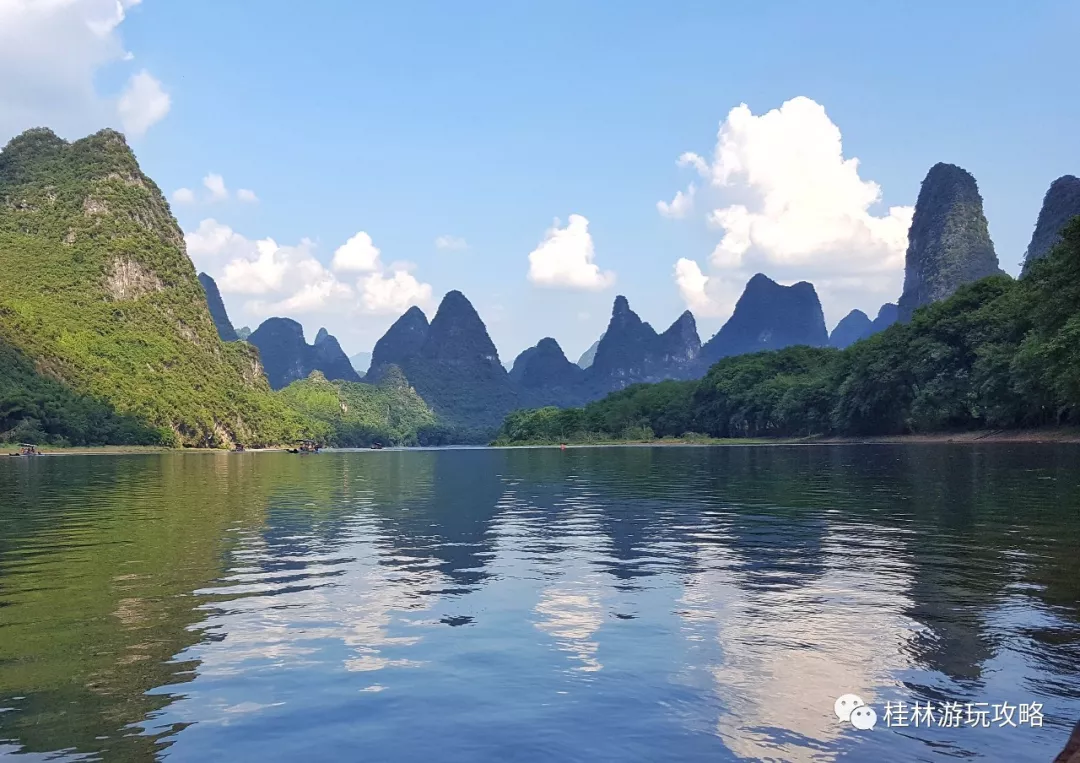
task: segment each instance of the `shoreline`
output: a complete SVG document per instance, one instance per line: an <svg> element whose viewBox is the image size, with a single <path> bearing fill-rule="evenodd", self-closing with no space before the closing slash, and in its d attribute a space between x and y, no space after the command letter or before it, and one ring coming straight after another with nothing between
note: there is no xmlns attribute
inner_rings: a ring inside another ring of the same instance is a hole
<svg viewBox="0 0 1080 763"><path fill-rule="evenodd" d="M561 442L542 441L517 443L479 444L466 447L500 449L525 448L653 447L732 447L806 445L950 444L1012 443L1017 444L1080 444L1080 427L1050 427L1018 430L994 430L871 436L820 436L796 438L665 438L649 440L599 440L588 442ZM222 448L171 448L160 446L115 445L58 447L42 445L40 456L80 455L135 455L189 453L206 454L231 454L235 451ZM0 443L0 458L18 455L18 444ZM244 453L278 453L288 451L283 445L263 448L247 448ZM394 447L393 450L430 450L430 447ZM336 452L336 448L323 448L327 452ZM366 449L340 449L347 452Z"/></svg>
<svg viewBox="0 0 1080 763"><path fill-rule="evenodd" d="M563 447L570 448L628 446L682 447L699 446L766 446L789 445L935 444L1021 443L1030 444L1045 444L1080 443L1080 427L1048 427L1017 430L982 430L963 432L947 432L870 436L821 436L786 438L667 438L648 440L599 440L591 442L532 442L491 444L493 448Z"/></svg>

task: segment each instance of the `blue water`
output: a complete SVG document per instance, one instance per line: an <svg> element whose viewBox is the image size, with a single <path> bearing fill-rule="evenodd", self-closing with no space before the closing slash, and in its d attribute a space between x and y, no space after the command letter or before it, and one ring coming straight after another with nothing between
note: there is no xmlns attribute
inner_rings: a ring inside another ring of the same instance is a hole
<svg viewBox="0 0 1080 763"><path fill-rule="evenodd" d="M260 453L60 457L0 462L0 755L44 760L415 761L1052 760L1080 713L1080 449L1070 446L969 445L628 448L342 452L307 457ZM887 702L1041 704L1042 726L889 728L881 720ZM853 691L880 714L876 729L860 732L833 715L835 697Z"/></svg>

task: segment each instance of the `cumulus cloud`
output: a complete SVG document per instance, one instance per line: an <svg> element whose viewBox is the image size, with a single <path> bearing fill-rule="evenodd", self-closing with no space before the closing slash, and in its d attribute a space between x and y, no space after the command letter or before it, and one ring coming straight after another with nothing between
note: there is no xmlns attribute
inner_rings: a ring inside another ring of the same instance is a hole
<svg viewBox="0 0 1080 763"><path fill-rule="evenodd" d="M359 233L336 250L335 264L328 268L319 260L316 243L306 238L294 245L282 245L271 238L251 239L215 219L207 218L185 235L188 253L197 269L207 273L215 279L237 324L257 325L271 316L287 316L303 321L308 326L327 326L332 332L336 326L339 339L352 339L370 346L386 328L375 322L355 320L356 315L398 315L414 304L428 309L431 305L432 286L419 280L411 271L409 263L392 263L384 268L379 260L379 252L366 233ZM341 272L363 272L356 281L342 277ZM352 266L336 273L342 260ZM362 271L356 269L362 265L372 265Z"/></svg>
<svg viewBox="0 0 1080 763"><path fill-rule="evenodd" d="M120 97L117 108L125 133L139 138L151 127L166 116L171 106L171 98L164 90L161 83L144 69L130 78Z"/></svg>
<svg viewBox="0 0 1080 763"><path fill-rule="evenodd" d="M254 191L249 189L239 189L234 194L228 187L222 175L218 173L210 172L201 180L205 192L198 196L194 191L186 187L178 189L174 192L172 197L174 202L182 204L192 204L198 202L209 204L225 202L233 198L242 203L258 203L258 198Z"/></svg>
<svg viewBox="0 0 1080 763"><path fill-rule="evenodd" d="M528 256L530 266L528 276L531 282L541 286L588 290L598 290L610 286L615 281L615 274L610 271L602 271L594 261L594 245L588 230L589 221L581 215L571 214L566 227L560 227L558 219L546 233L543 241Z"/></svg>
<svg viewBox="0 0 1080 763"><path fill-rule="evenodd" d="M380 251L374 244L372 239L368 233L360 231L349 239L334 252L332 263L333 270L339 272L369 272L376 271L381 268Z"/></svg>
<svg viewBox="0 0 1080 763"><path fill-rule="evenodd" d="M689 306L692 300L704 314L727 315L747 278L759 270L779 281L811 280L818 289L827 316L834 321L856 306L871 312L884 301L895 300L901 289L904 256L913 209L907 206L872 212L883 196L879 184L859 176L859 159L843 157L841 130L829 118L824 108L809 98L799 97L756 117L745 104L732 109L720 126L711 162L689 151L677 160L706 179L706 188L688 187L686 197L696 190L699 198L707 193L709 210L704 221L722 234L711 255L708 276L697 264L685 259L676 265L676 282ZM677 194L673 203L658 202L660 212L668 214L680 198Z"/></svg>
<svg viewBox="0 0 1080 763"><path fill-rule="evenodd" d="M464 238L447 234L438 236L435 240L436 249L450 251L460 251L468 248L468 244Z"/></svg>
<svg viewBox="0 0 1080 763"><path fill-rule="evenodd" d="M671 202L658 201L656 205L659 213L663 216L675 219L681 219L685 217L693 210L696 188L694 184L690 184L686 191L677 191L674 198Z"/></svg>
<svg viewBox="0 0 1080 763"><path fill-rule="evenodd" d="M248 313L264 318L276 313L303 313L328 309L336 302L344 302L353 296L353 290L348 284L340 282L315 256L315 244L306 238L294 246L283 246L270 238L251 240L224 224L212 219L204 219L196 230L186 233L185 238L189 255L198 269L213 275L223 292L250 297L245 309Z"/></svg>
<svg viewBox="0 0 1080 763"><path fill-rule="evenodd" d="M228 200L229 196L229 192L226 186L222 175L215 173L209 173L203 180L203 184L208 192L208 201L212 202Z"/></svg>
<svg viewBox="0 0 1080 763"><path fill-rule="evenodd" d="M161 83L145 70L130 76L122 93L106 94L98 90L97 73L107 65L131 60L131 54L125 50L118 32L129 11L140 0L0 0L0 143L28 127L46 125L69 137L80 137L105 125L122 126L131 136L138 136L168 113L171 102Z"/></svg>
<svg viewBox="0 0 1080 763"><path fill-rule="evenodd" d="M413 305L424 307L430 303L432 295L432 285L419 282L413 275L403 268L398 268L387 274L375 273L361 279L358 283L364 308L369 312L379 314L400 314Z"/></svg>

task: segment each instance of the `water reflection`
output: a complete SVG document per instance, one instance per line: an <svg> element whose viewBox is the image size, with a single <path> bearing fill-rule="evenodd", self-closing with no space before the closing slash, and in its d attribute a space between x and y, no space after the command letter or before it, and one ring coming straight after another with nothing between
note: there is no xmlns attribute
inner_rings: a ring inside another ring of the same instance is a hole
<svg viewBox="0 0 1080 763"><path fill-rule="evenodd" d="M323 454L317 458L248 454L43 459L0 466L0 627L0 753L103 757L112 760L297 757L453 760L861 759L923 760L960 755L985 759L1050 760L1080 712L1080 475L1075 448L1059 446L842 447L433 451ZM847 691L871 701L1042 701L1047 725L1040 729L883 729L861 735L835 722L831 701Z"/></svg>

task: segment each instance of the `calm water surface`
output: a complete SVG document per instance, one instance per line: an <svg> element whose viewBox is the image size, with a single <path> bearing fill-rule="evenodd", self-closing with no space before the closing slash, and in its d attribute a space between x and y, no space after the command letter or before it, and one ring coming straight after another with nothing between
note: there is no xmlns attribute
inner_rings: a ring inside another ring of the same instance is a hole
<svg viewBox="0 0 1080 763"><path fill-rule="evenodd" d="M1080 716L1080 447L989 445L979 446L849 446L483 450L347 452L301 457L284 454L191 454L5 459L0 464L0 757L45 760L413 761L952 760L1050 761ZM877 728L863 733L836 721L832 701L846 691L859 694L882 714L886 702L1042 703L1043 727Z"/></svg>

